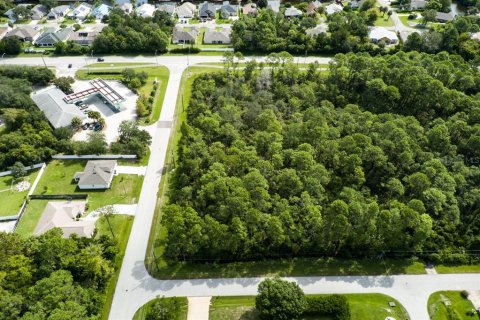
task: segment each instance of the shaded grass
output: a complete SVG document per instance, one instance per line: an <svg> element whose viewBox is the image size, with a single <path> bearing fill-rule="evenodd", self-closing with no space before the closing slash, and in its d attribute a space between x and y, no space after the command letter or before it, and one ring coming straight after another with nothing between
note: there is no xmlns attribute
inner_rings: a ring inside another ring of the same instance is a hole
<svg viewBox="0 0 480 320"><path fill-rule="evenodd" d="M451 320L449 319L465 320L478 319L478 315L472 316L468 316L467 312L475 308L469 300L462 297L460 291L440 291L434 293L429 297L428 304L428 309L431 320ZM447 306L446 303L450 303L450 306Z"/></svg>
<svg viewBox="0 0 480 320"><path fill-rule="evenodd" d="M21 218L15 231L18 234L22 236L28 236L32 235L41 216L49 200L40 200L34 199L36 200L29 200L26 208L24 213Z"/></svg>
<svg viewBox="0 0 480 320"><path fill-rule="evenodd" d="M123 259L134 219L132 216L120 215L114 215L109 218L116 238L119 251L115 261L115 273L109 281L105 295L105 302L103 308L102 307L101 319L107 320L113 299L113 297L121 266ZM106 235L112 236L107 223L104 217L102 217L96 222L97 232L97 236Z"/></svg>
<svg viewBox="0 0 480 320"><path fill-rule="evenodd" d="M34 181L38 173L38 170L32 170L34 171L29 171L29 174L25 178L21 179L14 180L13 176L8 176L0 177L0 217L7 216L16 215L20 209L27 195L29 190L19 192L9 188L15 187L15 185L23 180L29 181L31 185Z"/></svg>
<svg viewBox="0 0 480 320"><path fill-rule="evenodd" d="M150 301L144 305L139 309L138 309L133 318L133 320L144 320L148 311L158 299L155 299ZM179 300L180 300L181 305L181 309L178 316L175 320L187 320L188 306L188 302L186 297L183 297L179 298L175 298ZM172 301L174 299L172 298L164 298L168 301Z"/></svg>
<svg viewBox="0 0 480 320"><path fill-rule="evenodd" d="M405 309L398 301L391 297L381 294L344 294L350 304L351 320L370 320L385 319L388 315L397 319L408 319L408 314ZM255 296L234 296L232 297L213 297L210 309L210 320L258 320L258 314L255 309ZM306 317L301 317L302 320L329 320L334 318L318 316L310 316ZM396 307L389 307L390 300L396 303ZM311 296L323 296L321 295L308 295Z"/></svg>

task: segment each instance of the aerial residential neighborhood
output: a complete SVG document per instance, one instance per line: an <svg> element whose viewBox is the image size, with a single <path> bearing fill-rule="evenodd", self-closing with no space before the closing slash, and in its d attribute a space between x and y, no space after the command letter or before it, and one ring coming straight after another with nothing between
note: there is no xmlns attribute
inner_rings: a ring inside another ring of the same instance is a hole
<svg viewBox="0 0 480 320"><path fill-rule="evenodd" d="M0 319L221 320L480 320L480 188L480 0L465 0L183 1L120 0L102 1L38 0L34 1L0 0Z"/></svg>

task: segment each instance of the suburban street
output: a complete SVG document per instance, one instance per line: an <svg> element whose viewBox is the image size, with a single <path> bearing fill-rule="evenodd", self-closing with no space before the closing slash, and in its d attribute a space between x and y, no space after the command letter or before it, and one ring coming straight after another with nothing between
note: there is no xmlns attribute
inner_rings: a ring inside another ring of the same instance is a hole
<svg viewBox="0 0 480 320"><path fill-rule="evenodd" d="M144 260L155 209L158 189L166 156L182 73L187 67L199 63L211 63L223 61L221 56L176 56L135 56L109 56L105 58L105 63L143 62L148 63L157 63L166 66L170 72L170 76L166 91L161 114L153 136L150 156L140 197L138 203L134 221L117 284L109 319L114 320L131 319L138 308L150 300L158 296L219 296L256 295L257 285L263 278L234 278L179 280L158 280L151 277L145 267ZM286 278L297 282L306 294L323 293L383 293L396 298L407 310L412 320L428 320L427 300L431 293L442 290L477 290L480 286L480 274L445 274L443 275L409 275L375 276L304 277ZM56 67L61 75L73 75L75 71L89 63L95 63L97 58L73 57L42 57L23 57L19 58L3 58L1 64L44 65ZM327 63L331 58L302 58L301 61ZM71 69L67 67L70 62L73 66Z"/></svg>

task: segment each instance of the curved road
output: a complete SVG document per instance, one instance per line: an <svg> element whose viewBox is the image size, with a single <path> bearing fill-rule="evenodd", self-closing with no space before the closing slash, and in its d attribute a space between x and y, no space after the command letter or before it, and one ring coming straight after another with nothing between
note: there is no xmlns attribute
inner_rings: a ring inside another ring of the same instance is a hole
<svg viewBox="0 0 480 320"><path fill-rule="evenodd" d="M263 278L198 279L194 280L158 280L151 277L145 267L144 260L156 202L157 194L167 149L182 72L187 68L187 59L184 55L171 57L158 57L158 63L167 66L170 71L170 76L160 118L156 125L156 130L153 138L150 157L133 225L116 288L109 319L114 320L130 320L138 308L157 296L211 296L248 295L256 294L258 284ZM442 290L477 290L480 286L480 274L449 274L447 275L423 275L304 277L286 278L297 282L306 293L383 293L396 298L408 310L411 320L428 320L427 301L431 293ZM84 57L62 57L60 58L44 58L47 65L58 67L59 73L70 74L87 63ZM106 62L156 62L155 57L108 57ZM10 64L43 65L41 58L6 58L1 62ZM220 62L223 57L213 56L193 56L188 59L190 64L204 62ZM307 62L317 60L321 63L327 63L330 58L307 58ZM71 70L66 67L70 63L75 65Z"/></svg>

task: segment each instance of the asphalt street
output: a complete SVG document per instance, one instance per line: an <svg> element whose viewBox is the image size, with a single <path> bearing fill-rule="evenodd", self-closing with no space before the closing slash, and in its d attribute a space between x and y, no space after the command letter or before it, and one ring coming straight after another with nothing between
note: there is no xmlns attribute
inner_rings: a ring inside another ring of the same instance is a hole
<svg viewBox="0 0 480 320"><path fill-rule="evenodd" d="M160 183L171 130L182 73L191 64L221 62L222 56L187 56L132 57L110 56L105 58L105 62L136 62L159 63L169 68L170 76L160 118L153 136L150 157L133 225L116 288L109 319L114 320L131 319L138 308L150 300L158 296L219 296L252 295L256 294L258 284L263 278L198 279L194 280L158 280L151 277L146 270L144 261ZM417 275L369 276L307 277L286 278L297 282L307 294L320 293L382 293L392 296L405 306L412 320L428 320L427 301L430 294L440 290L477 290L480 286L480 274L450 274L448 275ZM92 58L76 57L44 57L45 64L58 68L60 73L72 73L86 64L94 62ZM7 64L43 65L43 60L39 57L6 58L1 62ZM330 58L307 58L305 62L311 62L316 60L320 63L327 63ZM72 69L67 68L69 62L73 65Z"/></svg>

